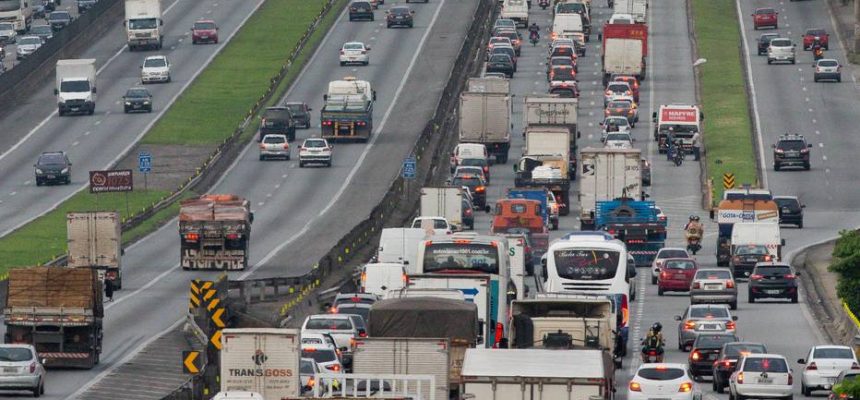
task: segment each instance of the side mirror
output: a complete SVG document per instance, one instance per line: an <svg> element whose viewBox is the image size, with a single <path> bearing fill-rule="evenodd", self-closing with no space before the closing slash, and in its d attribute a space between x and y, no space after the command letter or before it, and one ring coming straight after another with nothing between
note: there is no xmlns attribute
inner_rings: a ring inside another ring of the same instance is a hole
<svg viewBox="0 0 860 400"><path fill-rule="evenodd" d="M715 214L713 209L712 208L709 212L709 215L710 219L714 219L715 218Z"/></svg>
<svg viewBox="0 0 860 400"><path fill-rule="evenodd" d="M797 360L797 363L800 364L806 364L806 360L802 358L801 358Z"/></svg>
<svg viewBox="0 0 860 400"><path fill-rule="evenodd" d="M163 26L163 20L159 20L159 26Z"/></svg>
<svg viewBox="0 0 860 400"><path fill-rule="evenodd" d="M143 67L144 66L139 66L139 70L140 68L142 71Z"/></svg>
<svg viewBox="0 0 860 400"><path fill-rule="evenodd" d="M451 178L449 178L445 180L446 184L446 185L450 185L451 183Z"/></svg>
<svg viewBox="0 0 860 400"><path fill-rule="evenodd" d="M738 316L732 316L732 320L735 321L739 320L738 319Z"/></svg>
<svg viewBox="0 0 860 400"><path fill-rule="evenodd" d="M377 100L377 95L375 90L372 90L372 100L375 101Z"/></svg>
<svg viewBox="0 0 860 400"><path fill-rule="evenodd" d="M653 112L652 115L652 120L653 122L657 122L657 112Z"/></svg>
<svg viewBox="0 0 860 400"><path fill-rule="evenodd" d="M386 9L385 14L390 14L390 12L391 11L387 10Z"/></svg>
<svg viewBox="0 0 860 400"><path fill-rule="evenodd" d="M58 89L54 89L54 94L57 95L58 95L59 92Z"/></svg>
<svg viewBox="0 0 860 400"><path fill-rule="evenodd" d="M371 47L367 46L365 47L366 51L370 51L371 49Z"/></svg>
<svg viewBox="0 0 860 400"><path fill-rule="evenodd" d="M313 111L313 109L309 107L307 109L308 113L309 112Z"/></svg>
<svg viewBox="0 0 860 400"><path fill-rule="evenodd" d="M812 148L814 146L812 144L808 144L807 146L808 148Z"/></svg>
<svg viewBox="0 0 860 400"><path fill-rule="evenodd" d="M327 101L328 96L329 95L325 94L323 96L324 101Z"/></svg>
<svg viewBox="0 0 860 400"><path fill-rule="evenodd" d="M252 224L254 221L254 214L252 211L249 216L249 220Z"/></svg>
<svg viewBox="0 0 860 400"><path fill-rule="evenodd" d="M804 208L806 208L806 206L807 205L803 204L799 207Z"/></svg>
<svg viewBox="0 0 860 400"><path fill-rule="evenodd" d="M345 352L349 350L347 346L343 346L339 348L340 351Z"/></svg>
<svg viewBox="0 0 860 400"><path fill-rule="evenodd" d="M124 27L127 26L127 21L124 20L122 23L122 24Z"/></svg>
<svg viewBox="0 0 860 400"><path fill-rule="evenodd" d="M631 278L633 278L637 277L638 273L636 269L634 269L636 268L632 269L631 274Z"/></svg>
<svg viewBox="0 0 860 400"><path fill-rule="evenodd" d="M604 122L602 121L597 125L602 126L604 126Z"/></svg>
<svg viewBox="0 0 860 400"><path fill-rule="evenodd" d="M800 271L796 271L795 274L797 276L801 276L801 272Z"/></svg>
<svg viewBox="0 0 860 400"><path fill-rule="evenodd" d="M410 14L415 15L416 12L413 10L412 11L411 9Z"/></svg>
<svg viewBox="0 0 860 400"><path fill-rule="evenodd" d="M772 148L776 148L776 144L772 144L771 146Z"/></svg>
<svg viewBox="0 0 860 400"><path fill-rule="evenodd" d="M577 135L576 136L577 138L581 138L581 131L577 131Z"/></svg>
<svg viewBox="0 0 860 400"><path fill-rule="evenodd" d="M681 316L677 315L675 315L674 318L675 321L680 321L682 320Z"/></svg>
<svg viewBox="0 0 860 400"><path fill-rule="evenodd" d="M92 88L92 93L95 93L93 94L97 93L97 88L95 87Z"/></svg>
<svg viewBox="0 0 860 400"><path fill-rule="evenodd" d="M636 138L632 138L632 140L631 138L632 142L636 142Z"/></svg>

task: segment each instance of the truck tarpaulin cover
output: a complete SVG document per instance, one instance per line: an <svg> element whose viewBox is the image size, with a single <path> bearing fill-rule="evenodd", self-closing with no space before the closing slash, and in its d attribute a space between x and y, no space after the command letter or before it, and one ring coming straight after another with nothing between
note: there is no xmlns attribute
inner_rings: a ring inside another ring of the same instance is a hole
<svg viewBox="0 0 860 400"><path fill-rule="evenodd" d="M698 110L691 108L678 109L666 108L662 108L660 118L661 123L679 122L686 123L696 123L698 119Z"/></svg>
<svg viewBox="0 0 860 400"><path fill-rule="evenodd" d="M372 306L369 316L369 337L402 337L445 338L466 340L471 342L475 341L478 335L478 313L477 306L473 303L456 300L431 297L414 297L416 298L388 299L377 302Z"/></svg>
<svg viewBox="0 0 860 400"><path fill-rule="evenodd" d="M93 269L84 268L35 267L31 268L13 269L9 272L9 284L7 300L7 307L40 307L73 308L93 308L96 280Z"/></svg>
<svg viewBox="0 0 860 400"><path fill-rule="evenodd" d="M197 198L189 199L181 202L180 217L180 221L209 221L213 220L222 221L229 220L244 221L249 218L249 202L241 197L233 195L205 195Z"/></svg>

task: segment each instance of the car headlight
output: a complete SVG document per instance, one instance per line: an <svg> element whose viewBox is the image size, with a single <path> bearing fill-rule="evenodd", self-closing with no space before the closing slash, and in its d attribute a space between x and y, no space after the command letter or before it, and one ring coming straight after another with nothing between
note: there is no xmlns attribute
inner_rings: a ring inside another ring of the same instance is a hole
<svg viewBox="0 0 860 400"><path fill-rule="evenodd" d="M150 101L146 100L142 102L144 103L142 104L146 105L150 104Z"/></svg>
<svg viewBox="0 0 860 400"><path fill-rule="evenodd" d="M125 104L126 105L131 105L131 102L130 101L126 101Z"/></svg>
<svg viewBox="0 0 860 400"><path fill-rule="evenodd" d="M37 174L41 174L44 172L41 169L37 168L35 170L36 175Z"/></svg>
<svg viewBox="0 0 860 400"><path fill-rule="evenodd" d="M65 168L61 170L61 174L65 174L69 172L69 169L67 168Z"/></svg>

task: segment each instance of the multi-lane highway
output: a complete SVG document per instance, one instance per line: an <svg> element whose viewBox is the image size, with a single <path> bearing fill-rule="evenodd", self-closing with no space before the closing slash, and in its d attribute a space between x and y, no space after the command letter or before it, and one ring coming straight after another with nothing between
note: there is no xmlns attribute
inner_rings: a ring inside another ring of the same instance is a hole
<svg viewBox="0 0 860 400"><path fill-rule="evenodd" d="M238 29L262 2L258 0L253 1L207 0L200 1L163 0L165 41L162 51L129 52L125 46L125 34L123 25L119 23L86 51L80 58L96 58L99 71L97 81L98 97L95 115L58 117L52 77L34 91L28 100L0 119L4 134L0 136L0 236L49 210L87 184L87 171L104 169L119 159L144 133L167 107L196 76L227 41L214 45L191 45L189 29L195 20L204 17L214 19L219 25L221 38L227 39ZM123 114L121 99L128 88L139 84L139 69L145 57L153 54L165 54L171 62L172 83L148 85L154 99L154 110L152 114ZM72 184L68 185L36 187L32 165L42 151L67 151L73 164Z"/></svg>
<svg viewBox="0 0 860 400"><path fill-rule="evenodd" d="M386 29L379 9L376 22L349 22L345 13L341 15L287 95L286 100L307 101L314 110L314 128L298 132L298 144L303 138L318 134L318 111L321 107L323 91L329 81L353 75L371 82L378 95L374 116L376 129L370 144L336 144L333 168L298 168L297 161L258 161L256 143L252 142L211 191L236 193L251 199L255 215L250 263L253 267L244 273L233 273L230 278L298 275L305 272L343 235L368 214L381 198L428 120L432 115L472 20L478 1L437 0L426 4L409 4L416 12L414 29ZM135 354L160 333L175 327L186 306L189 279L217 274L186 272L179 268L179 249L175 223L171 223L125 250L123 288L106 307L104 352L99 367L89 371L52 371L47 387L48 398L74 398L102 376ZM372 47L371 64L366 67L340 67L337 59L342 43L353 40L364 41Z"/></svg>

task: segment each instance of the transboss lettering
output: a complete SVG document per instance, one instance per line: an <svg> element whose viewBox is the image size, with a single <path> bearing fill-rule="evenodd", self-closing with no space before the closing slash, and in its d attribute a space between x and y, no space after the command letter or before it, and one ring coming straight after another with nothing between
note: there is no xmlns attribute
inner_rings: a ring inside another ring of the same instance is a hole
<svg viewBox="0 0 860 400"><path fill-rule="evenodd" d="M294 372L290 369L244 369L236 368L234 369L228 369L229 375L233 377L292 377Z"/></svg>

